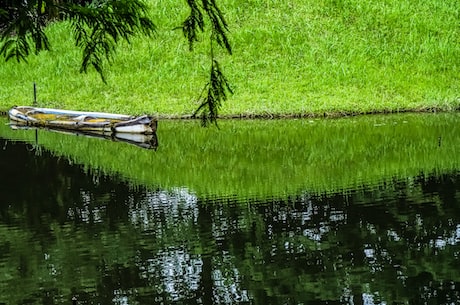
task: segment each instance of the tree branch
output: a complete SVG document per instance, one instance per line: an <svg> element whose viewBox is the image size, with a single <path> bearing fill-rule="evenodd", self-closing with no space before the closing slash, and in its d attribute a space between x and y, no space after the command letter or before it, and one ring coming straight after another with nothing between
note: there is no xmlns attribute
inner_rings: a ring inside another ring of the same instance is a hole
<svg viewBox="0 0 460 305"><path fill-rule="evenodd" d="M233 93L228 81L223 73L215 56L214 47L215 42L229 54L232 55L232 50L231 45L227 36L228 30L228 26L221 11L214 0L201 0L201 4L196 0L188 0L187 2L190 8L190 14L182 24L183 32L189 43L189 49L193 51L193 46L198 40L198 32L204 32L204 19L203 14L205 13L211 25L210 44L210 50L209 52L211 64L209 80L205 85L198 99L200 106L194 111L193 118L200 114L203 127L211 123L217 124L218 113L223 101L227 101L227 92ZM203 92L206 94L204 97Z"/></svg>

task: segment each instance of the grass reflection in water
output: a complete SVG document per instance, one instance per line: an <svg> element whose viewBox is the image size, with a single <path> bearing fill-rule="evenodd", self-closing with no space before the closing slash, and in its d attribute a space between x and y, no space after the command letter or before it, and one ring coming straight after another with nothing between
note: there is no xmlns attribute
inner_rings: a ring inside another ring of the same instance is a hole
<svg viewBox="0 0 460 305"><path fill-rule="evenodd" d="M374 182L399 177L415 176L421 171L428 172L458 169L460 148L458 114L419 114L360 117L332 120L221 121L220 129L199 127L198 122L182 121L165 121L159 123L158 138L159 146L156 152L140 150L126 145L77 137L68 137L43 131L39 131L39 143L57 155L66 156L75 162L93 170L99 170L105 173L117 173L137 184L159 186L166 188L185 186L201 196L207 195L252 197L281 196L305 190L314 191L332 191L354 187L370 181ZM11 131L4 125L0 130L0 135L22 139L34 142L34 133Z"/></svg>

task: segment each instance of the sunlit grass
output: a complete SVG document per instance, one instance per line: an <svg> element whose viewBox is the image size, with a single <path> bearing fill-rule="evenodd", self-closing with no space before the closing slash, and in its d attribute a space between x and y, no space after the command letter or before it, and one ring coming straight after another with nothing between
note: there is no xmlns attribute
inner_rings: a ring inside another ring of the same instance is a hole
<svg viewBox="0 0 460 305"><path fill-rule="evenodd" d="M460 2L454 0L404 1L388 0L379 2L367 0L273 1L236 1L225 0L219 3L230 25L230 36L234 52L232 56L219 53L219 60L235 92L222 107L221 115L312 115L433 110L458 110L460 106L460 29L458 25ZM74 47L67 24L54 24L48 29L54 50L30 56L28 64L11 62L1 64L0 110L5 110L13 105L32 104L32 83L37 82L39 105L84 110L100 110L135 114L148 113L163 115L190 115L198 105L196 101L207 79L209 64L206 35L202 36L194 52L190 52L180 30L174 30L188 13L184 3L170 0L164 1L151 1L153 18L158 26L157 36L153 39L137 38L130 45L122 43L112 65L106 67L108 84L104 85L94 70L85 75L79 73L80 51Z"/></svg>

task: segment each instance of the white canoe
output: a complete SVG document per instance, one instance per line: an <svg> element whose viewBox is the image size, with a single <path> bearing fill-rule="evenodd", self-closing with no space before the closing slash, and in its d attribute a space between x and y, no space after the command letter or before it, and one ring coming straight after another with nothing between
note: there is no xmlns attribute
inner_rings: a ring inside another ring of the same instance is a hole
<svg viewBox="0 0 460 305"><path fill-rule="evenodd" d="M47 108L41 108L25 106L16 106L9 110L8 114L11 121L15 123L29 126L46 127L80 131L100 132L105 134L124 133L147 134L152 134L156 132L157 126L157 121L151 117L146 115L136 117L125 115L100 112L91 112L75 111Z"/></svg>

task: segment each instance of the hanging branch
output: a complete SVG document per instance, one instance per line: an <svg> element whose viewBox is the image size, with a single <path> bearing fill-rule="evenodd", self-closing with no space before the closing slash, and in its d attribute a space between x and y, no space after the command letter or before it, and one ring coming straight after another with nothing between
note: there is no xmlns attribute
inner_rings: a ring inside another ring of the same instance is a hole
<svg viewBox="0 0 460 305"><path fill-rule="evenodd" d="M212 28L211 34L212 32L211 40L215 41L231 55L232 53L232 49L226 34L229 31L227 23L222 13L215 2L215 0L203 0L203 7L207 14L211 22Z"/></svg>
<svg viewBox="0 0 460 305"><path fill-rule="evenodd" d="M148 16L148 8L143 0L98 0L90 1L64 0L60 1L54 0L29 0L25 1L11 0L0 0L0 55L7 61L14 58L18 61L26 61L27 56L33 51L38 52L50 49L50 44L44 30L48 22L58 17L62 20L70 20L72 27L76 45L82 49L82 57L81 72L87 72L88 67L92 66L100 75L104 83L103 65L105 60L110 62L120 39L129 42L131 37L137 34L143 34L151 37L155 32L155 26Z"/></svg>
<svg viewBox="0 0 460 305"><path fill-rule="evenodd" d="M110 63L115 52L117 44L120 40L124 40L130 43L130 38L138 32L147 36L152 36L155 32L155 26L151 20L147 17L147 7L140 0L107 0L105 1L94 1L90 4L85 6L77 5L64 6L60 7L60 11L65 13L63 18L71 20L76 44L79 47L83 49L82 61L80 72L86 72L90 65L99 73L105 84L106 81L103 66L104 58Z"/></svg>
<svg viewBox="0 0 460 305"><path fill-rule="evenodd" d="M37 53L43 50L50 50L50 45L48 39L44 31L46 25L45 20L37 6L33 1L27 2L18 1L14 6L13 3L5 4L4 8L0 9L0 56L4 57L6 61L15 58L18 62L26 60L31 51Z"/></svg>
<svg viewBox="0 0 460 305"><path fill-rule="evenodd" d="M198 6L195 2L195 0L188 0L187 2L191 10L189 16L185 20L182 25L183 34L187 39L189 43L189 50L193 52L193 46L195 42L198 42L198 31L204 32L204 22L202 13Z"/></svg>
<svg viewBox="0 0 460 305"><path fill-rule="evenodd" d="M203 11L205 12L211 24L210 46L210 58L211 64L209 80L205 85L198 99L200 105L194 113L193 118L200 114L203 127L209 123L213 123L217 124L218 113L221 106L222 102L227 100L227 92L232 94L233 92L226 77L225 77L215 56L214 49L214 44L217 43L220 47L224 49L231 55L232 51L231 46L227 37L228 27L223 15L214 0L201 0L201 7L198 5L196 0L188 0L187 2L190 8L190 14L182 24L183 33L189 43L189 49L193 51L193 46L198 40L198 32L204 32L204 22Z"/></svg>
<svg viewBox="0 0 460 305"><path fill-rule="evenodd" d="M211 65L210 77L209 80L204 87L202 92L206 92L205 96L200 96L199 100L201 103L197 110L194 112L193 117L196 117L197 114L201 113L201 122L203 126L207 126L209 122L217 124L218 112L221 106L222 102L227 100L227 91L233 94L233 92L226 78L222 72L219 64L217 60L213 59Z"/></svg>

